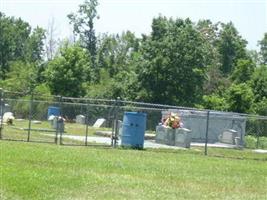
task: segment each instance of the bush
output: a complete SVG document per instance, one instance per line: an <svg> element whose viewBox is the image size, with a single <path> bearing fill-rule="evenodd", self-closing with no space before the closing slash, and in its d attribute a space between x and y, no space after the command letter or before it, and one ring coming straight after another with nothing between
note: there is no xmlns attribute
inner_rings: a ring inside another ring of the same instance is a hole
<svg viewBox="0 0 267 200"><path fill-rule="evenodd" d="M247 148L254 149L258 148L259 149L267 149L267 137L259 137L259 141L258 146L257 148L257 137L251 135L247 135L246 137L245 135L245 147Z"/></svg>
<svg viewBox="0 0 267 200"><path fill-rule="evenodd" d="M257 144L257 138L253 136L249 135L247 136L245 136L245 146L246 148L255 149Z"/></svg>
<svg viewBox="0 0 267 200"><path fill-rule="evenodd" d="M263 149L267 149L267 137L259 137L259 144L258 148Z"/></svg>

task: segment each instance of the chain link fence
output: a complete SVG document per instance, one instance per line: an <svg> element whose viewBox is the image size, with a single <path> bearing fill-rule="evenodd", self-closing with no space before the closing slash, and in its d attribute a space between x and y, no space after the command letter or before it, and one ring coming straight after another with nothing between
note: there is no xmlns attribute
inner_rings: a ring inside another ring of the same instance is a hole
<svg viewBox="0 0 267 200"><path fill-rule="evenodd" d="M178 148L183 147L202 148L206 155L209 147L217 147L243 149L243 148L258 149L267 149L267 117L226 112L220 112L208 110L200 110L192 108L126 101L118 99L114 100L64 97L58 96L44 96L39 94L23 93L19 93L1 90L0 115L1 115L0 138L4 140L14 140L32 142L37 142L54 143L64 145L100 146L115 147L121 144L123 135L122 130L124 125L123 120L125 113L129 112L146 113L144 144L144 148ZM161 123L163 118L170 113L177 113L182 120L183 128L178 131L164 128ZM183 142L189 142L189 146ZM185 137L190 136L189 140Z"/></svg>

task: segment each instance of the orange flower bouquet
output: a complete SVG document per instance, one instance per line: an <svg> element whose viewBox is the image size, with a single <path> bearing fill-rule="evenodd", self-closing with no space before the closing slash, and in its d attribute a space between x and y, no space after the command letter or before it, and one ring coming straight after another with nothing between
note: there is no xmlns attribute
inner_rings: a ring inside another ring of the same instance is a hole
<svg viewBox="0 0 267 200"><path fill-rule="evenodd" d="M172 113L171 112L168 116L162 119L162 124L167 127L174 129L179 128L181 128L182 124L181 122L181 118L177 115L179 114Z"/></svg>

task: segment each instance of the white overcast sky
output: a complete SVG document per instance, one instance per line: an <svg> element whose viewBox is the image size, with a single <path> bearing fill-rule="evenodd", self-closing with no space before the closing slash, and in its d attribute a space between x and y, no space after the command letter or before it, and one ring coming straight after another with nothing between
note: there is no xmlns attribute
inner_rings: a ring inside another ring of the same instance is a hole
<svg viewBox="0 0 267 200"><path fill-rule="evenodd" d="M151 30L151 25L152 19L160 14L169 17L178 18L186 18L188 17L194 21L201 19L210 19L214 22L227 22L232 21L242 36L249 42L248 49L256 49L258 40L262 39L264 32L267 32L267 0L99 0L99 5L97 9L100 16L96 23L96 29L97 33L121 33L122 31L129 30L135 32L138 36L142 33L149 33ZM12 16L19 17L28 22L34 27L38 25L44 28L48 27L48 21L54 18L58 31L58 37L69 37L71 29L66 15L77 10L79 5L84 0L0 0L0 11L4 12L7 16Z"/></svg>

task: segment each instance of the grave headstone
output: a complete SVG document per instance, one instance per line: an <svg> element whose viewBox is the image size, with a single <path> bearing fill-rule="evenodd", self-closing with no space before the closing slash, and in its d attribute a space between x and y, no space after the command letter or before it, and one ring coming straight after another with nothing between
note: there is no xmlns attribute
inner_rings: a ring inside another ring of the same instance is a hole
<svg viewBox="0 0 267 200"><path fill-rule="evenodd" d="M85 124L85 116L83 115L77 115L76 118L76 123L83 124Z"/></svg>
<svg viewBox="0 0 267 200"><path fill-rule="evenodd" d="M106 120L104 118L101 118L97 119L98 120L94 123L93 127L95 128L98 128L102 126Z"/></svg>

